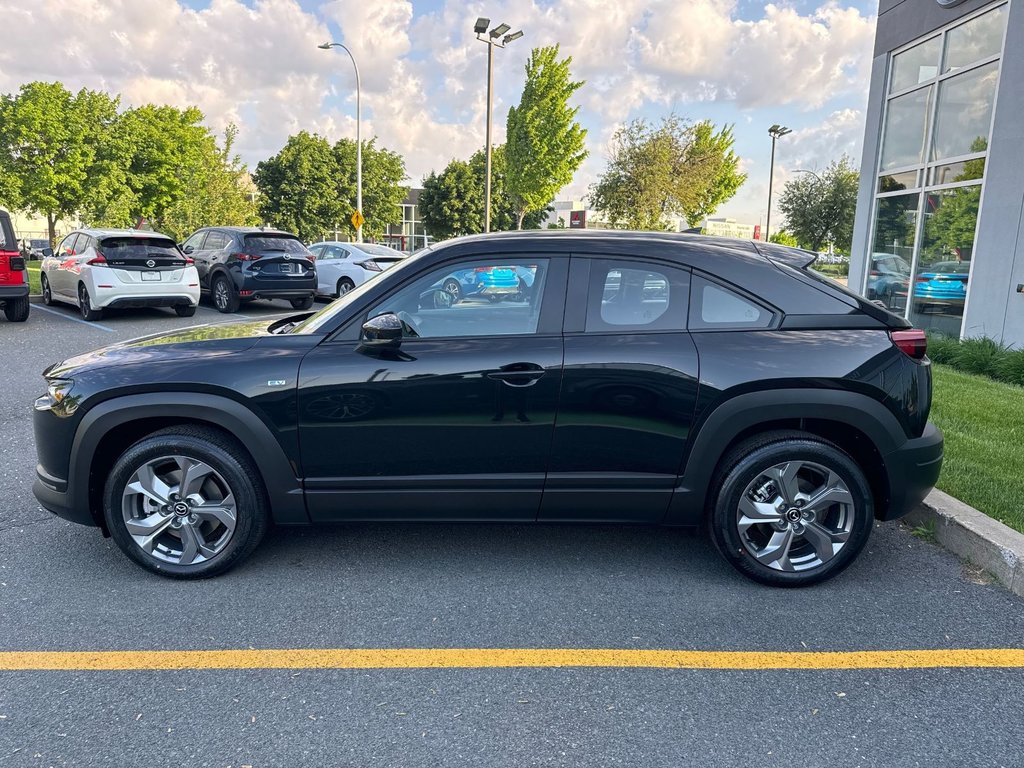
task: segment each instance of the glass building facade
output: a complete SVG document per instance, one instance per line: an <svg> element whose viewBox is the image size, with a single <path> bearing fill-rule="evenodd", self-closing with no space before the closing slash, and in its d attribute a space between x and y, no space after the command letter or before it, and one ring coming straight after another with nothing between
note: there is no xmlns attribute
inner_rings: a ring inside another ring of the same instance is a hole
<svg viewBox="0 0 1024 768"><path fill-rule="evenodd" d="M985 195L987 171L993 161L990 148L1007 32L1010 2L988 4L885 54L884 77L873 77L873 91L883 90L875 112L880 126L877 142L865 142L864 170L873 169L862 183L862 204L865 182L870 183L870 219L859 222L861 233L860 257L863 265L855 285L869 298L880 301L919 327L955 336L962 335L976 258L989 258L976 248L980 215Z"/></svg>

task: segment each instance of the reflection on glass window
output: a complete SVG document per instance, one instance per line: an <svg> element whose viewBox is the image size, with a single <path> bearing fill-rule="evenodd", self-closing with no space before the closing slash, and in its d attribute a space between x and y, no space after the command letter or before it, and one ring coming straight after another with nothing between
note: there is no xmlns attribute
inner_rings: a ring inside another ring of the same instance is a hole
<svg viewBox="0 0 1024 768"><path fill-rule="evenodd" d="M948 33L946 51L943 72L948 72L1001 53L1008 8L1004 5L969 21L955 28Z"/></svg>
<svg viewBox="0 0 1024 768"><path fill-rule="evenodd" d="M925 141L925 131L931 97L934 85L893 99L889 102L883 136L882 159L882 171L917 164L922 161Z"/></svg>
<svg viewBox="0 0 1024 768"><path fill-rule="evenodd" d="M913 287L911 320L916 326L955 336L959 335L967 292L970 263L973 253L981 190L981 186L971 186L926 194L925 199L925 221L918 265Z"/></svg>
<svg viewBox="0 0 1024 768"><path fill-rule="evenodd" d="M941 36L937 36L893 57L892 76L890 87L890 93L901 91L934 78L937 74L939 59L941 51Z"/></svg>
<svg viewBox="0 0 1024 768"><path fill-rule="evenodd" d="M944 81L940 86L936 122L932 144L931 159L935 160L986 150L991 126L992 112L999 72L998 61Z"/></svg>
<svg viewBox="0 0 1024 768"><path fill-rule="evenodd" d="M883 193L900 191L915 188L919 186L918 178L919 174L918 170L913 170L894 174L885 175L880 178L878 192Z"/></svg>
<svg viewBox="0 0 1024 768"><path fill-rule="evenodd" d="M868 275L866 295L868 299L880 301L893 311L902 314L905 310L917 225L919 194L909 194L878 199L874 227L874 240Z"/></svg>
<svg viewBox="0 0 1024 768"><path fill-rule="evenodd" d="M983 157L974 159L936 166L931 170L929 184L935 186L963 181L978 180L982 179L984 174L986 159Z"/></svg>

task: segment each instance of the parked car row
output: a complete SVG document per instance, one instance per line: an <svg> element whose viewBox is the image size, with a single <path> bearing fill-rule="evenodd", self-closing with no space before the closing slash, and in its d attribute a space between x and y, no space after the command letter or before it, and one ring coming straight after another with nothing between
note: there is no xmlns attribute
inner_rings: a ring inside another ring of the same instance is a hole
<svg viewBox="0 0 1024 768"><path fill-rule="evenodd" d="M325 242L307 248L296 235L270 228L232 227L203 227L179 245L167 236L152 231L119 229L78 229L67 235L54 250L44 248L40 279L44 304L62 302L76 305L85 320L99 320L107 308L170 307L182 318L194 315L201 296L208 296L219 312L234 313L245 303L262 299L287 300L295 310L310 310L317 295L336 299L406 257L400 252L377 244Z"/></svg>

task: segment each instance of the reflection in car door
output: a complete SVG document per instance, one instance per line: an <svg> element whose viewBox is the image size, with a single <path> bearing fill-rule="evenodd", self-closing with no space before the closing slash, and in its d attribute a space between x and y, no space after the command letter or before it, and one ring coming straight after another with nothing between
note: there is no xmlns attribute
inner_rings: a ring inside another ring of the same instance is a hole
<svg viewBox="0 0 1024 768"><path fill-rule="evenodd" d="M530 254L521 263L543 271L538 290L519 303L482 301L453 306L436 286L453 267L431 266L372 304L351 308L359 313L341 335L317 346L301 363L299 387L299 432L308 511L314 520L373 519L454 519L536 520L549 456L562 369L561 326L568 258ZM383 349L362 344L359 330L365 318L395 311L405 324L406 335L397 349ZM485 268L497 261L492 257L459 259L459 264Z"/></svg>
<svg viewBox="0 0 1024 768"><path fill-rule="evenodd" d="M662 262L625 257L585 258L573 255L566 306L564 374L551 460L539 519L660 522L668 510L695 411L698 382L698 354L686 327L690 277L689 270Z"/></svg>
<svg viewBox="0 0 1024 768"><path fill-rule="evenodd" d="M75 268L76 243L81 236L77 233L70 233L59 245L55 255L55 268L48 275L52 293L65 297L77 296L71 289L75 282L73 272Z"/></svg>

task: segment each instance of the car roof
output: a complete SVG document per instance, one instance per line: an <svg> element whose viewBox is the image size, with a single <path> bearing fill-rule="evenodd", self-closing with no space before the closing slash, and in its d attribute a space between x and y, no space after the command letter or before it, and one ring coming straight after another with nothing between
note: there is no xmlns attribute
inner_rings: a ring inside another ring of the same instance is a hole
<svg viewBox="0 0 1024 768"><path fill-rule="evenodd" d="M241 234L261 234L284 235L298 238L294 234L286 231L272 228L249 227L239 226L208 226L196 231L209 230L217 230Z"/></svg>
<svg viewBox="0 0 1024 768"><path fill-rule="evenodd" d="M170 236L160 232L155 231L123 228L79 228L68 234L83 233L93 237L124 237L145 238L158 237L173 240Z"/></svg>

